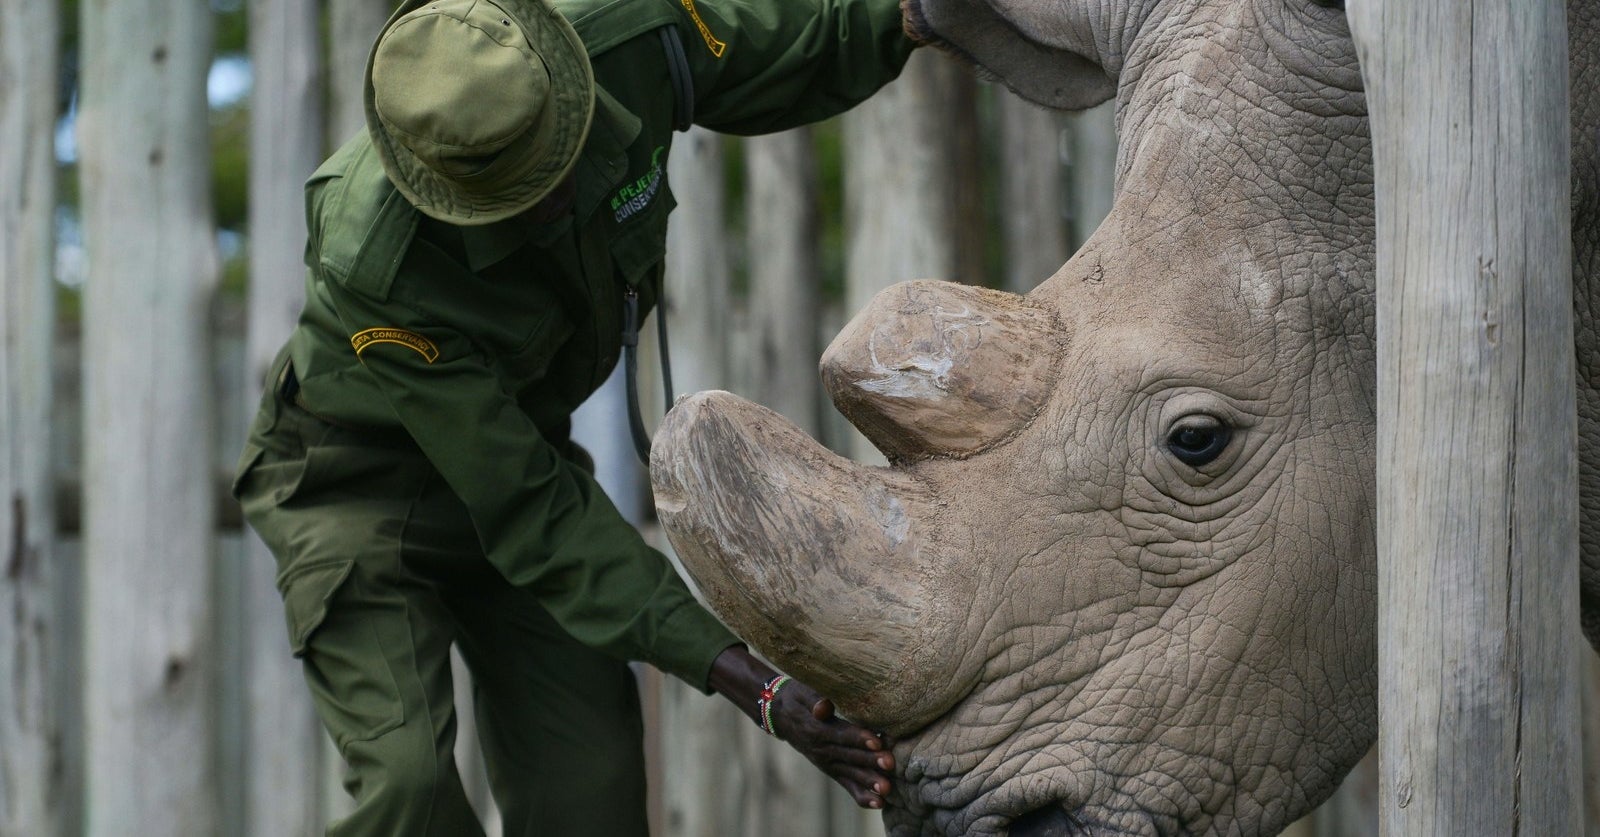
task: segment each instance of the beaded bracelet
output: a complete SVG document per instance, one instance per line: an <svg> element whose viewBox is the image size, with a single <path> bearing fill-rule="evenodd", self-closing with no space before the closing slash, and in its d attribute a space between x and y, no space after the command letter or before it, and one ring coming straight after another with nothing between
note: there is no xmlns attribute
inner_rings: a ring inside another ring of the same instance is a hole
<svg viewBox="0 0 1600 837"><path fill-rule="evenodd" d="M777 736L772 721L772 707L779 690L792 679L787 675L779 675L764 683L757 703L760 728L770 735Z"/></svg>

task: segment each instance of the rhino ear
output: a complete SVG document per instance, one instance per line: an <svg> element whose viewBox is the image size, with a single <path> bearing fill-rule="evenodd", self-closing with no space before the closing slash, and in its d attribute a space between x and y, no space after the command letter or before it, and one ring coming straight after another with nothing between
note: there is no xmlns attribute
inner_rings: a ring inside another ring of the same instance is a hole
<svg viewBox="0 0 1600 837"><path fill-rule="evenodd" d="M996 77L1019 96L1043 106L1067 110L1081 110L1104 102L1115 94L1115 80L1094 56L1070 47L1047 45L1029 37L986 0L902 0L906 31L912 38L941 48L977 66L984 73Z"/></svg>
<svg viewBox="0 0 1600 837"><path fill-rule="evenodd" d="M1057 379L1062 332L1051 313L1016 294L947 282L919 280L900 283L880 292L837 336L821 359L821 376L837 408L891 461L906 462L936 457L964 459L1009 438L1034 419L1051 392Z"/></svg>

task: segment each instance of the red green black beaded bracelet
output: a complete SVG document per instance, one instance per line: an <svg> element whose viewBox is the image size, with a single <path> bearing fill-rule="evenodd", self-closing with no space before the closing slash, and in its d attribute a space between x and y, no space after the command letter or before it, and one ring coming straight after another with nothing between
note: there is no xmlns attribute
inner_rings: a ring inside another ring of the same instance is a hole
<svg viewBox="0 0 1600 837"><path fill-rule="evenodd" d="M779 690L792 679L787 675L778 675L763 684L761 694L757 702L760 728L770 735L777 736L772 721L772 706Z"/></svg>

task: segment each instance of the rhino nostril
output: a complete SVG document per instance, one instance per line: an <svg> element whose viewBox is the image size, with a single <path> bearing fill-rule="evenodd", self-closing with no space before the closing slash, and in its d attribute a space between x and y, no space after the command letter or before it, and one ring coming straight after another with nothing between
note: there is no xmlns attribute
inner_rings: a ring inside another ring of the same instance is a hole
<svg viewBox="0 0 1600 837"><path fill-rule="evenodd" d="M1084 832L1068 812L1058 805L1049 805L1024 814L1013 820L1008 829L1008 837L1073 837Z"/></svg>

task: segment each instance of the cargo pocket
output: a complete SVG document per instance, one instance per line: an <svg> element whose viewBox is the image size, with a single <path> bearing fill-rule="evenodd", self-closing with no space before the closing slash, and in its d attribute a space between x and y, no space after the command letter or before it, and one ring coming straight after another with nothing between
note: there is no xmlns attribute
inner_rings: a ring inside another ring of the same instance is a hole
<svg viewBox="0 0 1600 837"><path fill-rule="evenodd" d="M278 581L285 605L292 654L303 660L307 681L321 714L341 752L352 742L374 739L402 725L404 718L403 705L380 632L383 622L381 605L374 606L358 594L356 579L351 578L354 561L341 561L294 568Z"/></svg>
<svg viewBox="0 0 1600 837"><path fill-rule="evenodd" d="M348 577L354 565L354 561L341 561L294 569L278 582L284 600L292 654L296 657L304 657L311 634L318 629L326 618L331 599Z"/></svg>
<svg viewBox="0 0 1600 837"><path fill-rule="evenodd" d="M283 539L288 536L284 528L286 522L278 507L299 489L308 467L305 457L281 460L252 443L247 444L231 487L232 495L239 504L245 520L265 541L275 554L282 555Z"/></svg>

